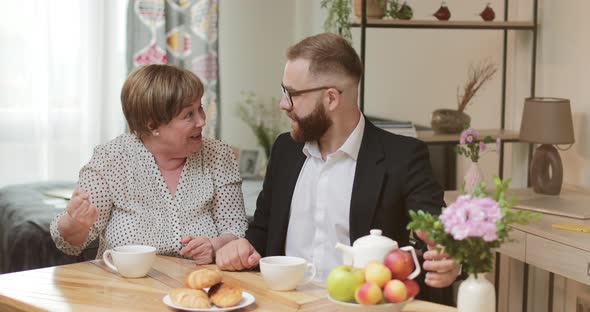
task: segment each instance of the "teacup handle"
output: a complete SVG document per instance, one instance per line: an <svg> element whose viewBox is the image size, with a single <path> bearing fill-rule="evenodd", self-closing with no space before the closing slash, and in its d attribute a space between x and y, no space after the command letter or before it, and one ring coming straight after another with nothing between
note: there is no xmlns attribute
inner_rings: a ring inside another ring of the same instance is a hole
<svg viewBox="0 0 590 312"><path fill-rule="evenodd" d="M103 260L106 265L113 271L118 273L118 271L114 264L113 264L109 258L110 255L112 258L112 250L106 250L103 254Z"/></svg>
<svg viewBox="0 0 590 312"><path fill-rule="evenodd" d="M418 276L421 272L421 269L420 264L418 261L417 256L415 250L413 246L405 246L399 249L409 251L412 255L415 266L415 270L409 275L407 279L413 279Z"/></svg>
<svg viewBox="0 0 590 312"><path fill-rule="evenodd" d="M311 271L311 276L308 277L302 281L299 285L303 285L308 283L313 280L316 274L316 268L314 264L312 263L307 263L306 272L309 271Z"/></svg>

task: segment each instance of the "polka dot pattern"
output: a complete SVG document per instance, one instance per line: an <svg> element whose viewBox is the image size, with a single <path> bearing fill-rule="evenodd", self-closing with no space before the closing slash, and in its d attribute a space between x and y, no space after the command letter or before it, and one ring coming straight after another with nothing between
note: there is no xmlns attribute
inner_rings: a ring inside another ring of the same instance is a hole
<svg viewBox="0 0 590 312"><path fill-rule="evenodd" d="M78 255L91 242L98 237L100 238L97 259L102 257L104 251L118 246L136 244L155 246L158 254L180 257L181 238L188 235L215 237L225 233L230 233L240 237L244 237L247 225L239 172L237 162L230 146L214 139L203 138L203 145L200 151L188 157L180 177L175 196L171 195L155 161L153 156L134 134L123 134L112 141L96 147L92 159L80 170L78 186L89 193L91 202L95 205L98 211L97 221L90 230L87 240L80 246L73 246L63 239L57 229L57 220L65 211L56 217L50 225L51 234L58 248L67 254Z"/></svg>

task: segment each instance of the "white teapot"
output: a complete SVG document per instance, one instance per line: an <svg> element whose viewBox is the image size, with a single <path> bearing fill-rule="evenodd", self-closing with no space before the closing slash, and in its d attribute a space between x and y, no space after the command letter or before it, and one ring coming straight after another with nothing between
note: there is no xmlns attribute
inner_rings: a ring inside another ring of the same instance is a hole
<svg viewBox="0 0 590 312"><path fill-rule="evenodd" d="M391 251L398 248L397 242L389 238L382 235L382 231L378 229L371 229L369 235L358 238L353 244L353 246L350 246L339 243L336 244L336 248L342 252L344 264L351 264L356 268L364 268L368 262L375 260L379 261L383 261L386 255ZM412 246L406 246L399 249L411 252L415 266L415 270L408 276L408 279L412 279L419 275L421 271L415 250Z"/></svg>

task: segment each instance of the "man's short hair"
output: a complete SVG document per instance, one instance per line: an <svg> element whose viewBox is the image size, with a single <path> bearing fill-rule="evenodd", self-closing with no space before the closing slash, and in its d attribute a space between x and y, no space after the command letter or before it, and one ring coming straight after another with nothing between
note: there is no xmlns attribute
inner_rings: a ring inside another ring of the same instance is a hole
<svg viewBox="0 0 590 312"><path fill-rule="evenodd" d="M363 73L363 68L362 63L358 55L352 46L341 36L331 33L322 33L304 39L287 50L287 59L291 61L300 58L310 61L309 70L312 75L323 74L343 74L351 78L358 83Z"/></svg>
<svg viewBox="0 0 590 312"><path fill-rule="evenodd" d="M202 97L204 90L202 82L195 74L186 69L171 65L147 65L138 68L129 75L122 88L121 95L122 109L131 132L135 133L139 136L149 134L152 130L170 122L183 109Z"/></svg>

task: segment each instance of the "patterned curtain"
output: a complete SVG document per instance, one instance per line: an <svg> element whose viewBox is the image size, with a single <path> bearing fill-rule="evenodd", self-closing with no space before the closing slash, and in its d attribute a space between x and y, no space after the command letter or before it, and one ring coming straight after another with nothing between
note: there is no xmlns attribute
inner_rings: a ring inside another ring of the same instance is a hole
<svg viewBox="0 0 590 312"><path fill-rule="evenodd" d="M219 137L219 107L218 60L217 56L218 46L218 0L130 0L128 8L127 47L127 62L129 71L138 66L149 64L174 64L191 70L202 80L205 90L202 103L207 115L207 125L203 132L205 136L213 138Z"/></svg>

